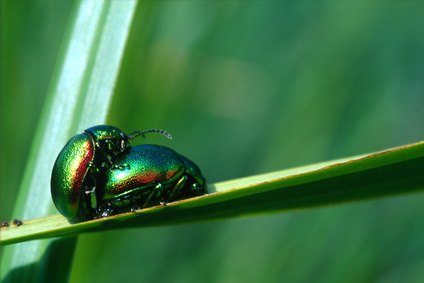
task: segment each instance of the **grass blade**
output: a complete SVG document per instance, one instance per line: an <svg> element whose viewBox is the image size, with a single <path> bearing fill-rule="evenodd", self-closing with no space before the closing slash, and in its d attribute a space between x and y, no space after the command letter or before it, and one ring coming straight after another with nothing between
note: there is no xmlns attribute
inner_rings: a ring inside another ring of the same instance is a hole
<svg viewBox="0 0 424 283"><path fill-rule="evenodd" d="M25 225L18 227L2 228L0 243L5 245L29 240L52 237L77 235L81 233L135 227L164 225L211 219L234 217L244 215L264 213L319 206L413 192L424 189L424 176L421 171L424 166L424 141L381 152L317 164L213 184L209 186L211 194L196 198L175 202L164 207L160 206L106 218L71 225L64 217L57 215L27 221Z"/></svg>
<svg viewBox="0 0 424 283"><path fill-rule="evenodd" d="M69 137L87 127L95 124L104 123L111 99L132 18L136 5L136 1L78 1L67 38L65 38L63 56L59 60L60 67L52 83L48 101L44 108L25 173L17 203L15 207L14 215L24 219L43 216L54 210L51 200L49 186L51 168L55 157ZM57 263L51 262L58 247L63 248L63 241L54 244L50 241L37 241L17 245L4 250L0 271L0 278L6 281L25 282L30 279L45 282L46 278L51 278L55 275L50 273L52 263L57 267ZM65 241L66 248L72 250L76 241ZM66 276L67 272L61 272Z"/></svg>

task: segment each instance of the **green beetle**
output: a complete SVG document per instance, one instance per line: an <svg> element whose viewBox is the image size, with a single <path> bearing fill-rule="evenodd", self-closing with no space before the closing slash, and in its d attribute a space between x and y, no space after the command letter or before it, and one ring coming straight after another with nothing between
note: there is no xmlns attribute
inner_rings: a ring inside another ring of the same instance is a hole
<svg viewBox="0 0 424 283"><path fill-rule="evenodd" d="M96 199L101 201L97 203L96 215L103 217L136 209L161 204L165 204L169 202L201 195L206 193L206 182L198 166L190 160L171 149L163 146L146 144L131 147L127 152L118 155L111 161L121 169L117 170L103 170L98 176L98 187L96 191Z"/></svg>

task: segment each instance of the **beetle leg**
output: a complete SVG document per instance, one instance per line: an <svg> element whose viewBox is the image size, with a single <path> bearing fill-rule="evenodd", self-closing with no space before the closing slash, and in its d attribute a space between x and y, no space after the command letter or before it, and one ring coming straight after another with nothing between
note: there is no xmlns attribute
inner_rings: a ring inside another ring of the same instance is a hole
<svg viewBox="0 0 424 283"><path fill-rule="evenodd" d="M86 170L93 170L95 174L96 173L99 172L99 168L95 165L93 161L91 160L88 165L88 169Z"/></svg>
<svg viewBox="0 0 424 283"><path fill-rule="evenodd" d="M134 206L130 208L132 209L129 211L134 212L135 212L141 208L137 205Z"/></svg>
<svg viewBox="0 0 424 283"><path fill-rule="evenodd" d="M184 176L179 179L176 185L172 188L171 193L165 198L167 199L163 201L165 202L169 202L174 196L177 193L182 189L183 189L186 182L188 178L185 174Z"/></svg>
<svg viewBox="0 0 424 283"><path fill-rule="evenodd" d="M161 195L163 190L163 185L160 183L158 183L152 190L150 194L148 196L142 207L145 208L149 203L153 196L157 193L159 193L159 195Z"/></svg>
<svg viewBox="0 0 424 283"><path fill-rule="evenodd" d="M91 189L86 189L85 192L86 195L89 195L89 199L90 207L94 209L97 207L96 187L95 185L90 188Z"/></svg>
<svg viewBox="0 0 424 283"><path fill-rule="evenodd" d="M89 208L95 209L97 206L96 185L97 185L95 175L99 172L99 168L92 162L94 161L90 161L88 166L88 170L91 174L87 174L87 181L86 186L84 190L86 197L84 198L86 207L91 207Z"/></svg>
<svg viewBox="0 0 424 283"><path fill-rule="evenodd" d="M102 156L104 161L101 163L101 167L103 168L107 168L111 170L123 170L130 167L130 165L128 164L119 165L113 164L112 160L110 160L114 157L110 155L105 152L100 145L98 141L95 144L98 151ZM121 143L122 152L124 150L123 147L124 145Z"/></svg>
<svg viewBox="0 0 424 283"><path fill-rule="evenodd" d="M115 210L112 206L111 203L107 203L106 206L99 208L96 209L97 214L97 218L104 218L109 216L115 214Z"/></svg>
<svg viewBox="0 0 424 283"><path fill-rule="evenodd" d="M192 186L192 191L197 194L197 193L202 192L203 188L200 184L199 186L199 183L193 183Z"/></svg>

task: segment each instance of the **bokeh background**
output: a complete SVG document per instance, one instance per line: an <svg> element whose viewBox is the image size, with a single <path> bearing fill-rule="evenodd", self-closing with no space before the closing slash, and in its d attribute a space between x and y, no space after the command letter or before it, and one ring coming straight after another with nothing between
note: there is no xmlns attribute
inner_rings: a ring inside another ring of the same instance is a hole
<svg viewBox="0 0 424 283"><path fill-rule="evenodd" d="M422 1L289 1L142 1L138 6L109 116L108 123L129 131L154 127L167 129L175 136L172 142L152 135L148 141L170 146L194 160L201 167L209 182L214 182L374 151L422 140L424 136L424 22ZM133 229L86 235L79 237L71 274L71 282L288 282L421 282L424 277L424 224L422 217L424 194L413 195L280 214L159 228ZM0 219L10 219L32 140L43 106L73 6L73 1L38 0L32 1L5 1L1 2L1 22L0 169Z"/></svg>

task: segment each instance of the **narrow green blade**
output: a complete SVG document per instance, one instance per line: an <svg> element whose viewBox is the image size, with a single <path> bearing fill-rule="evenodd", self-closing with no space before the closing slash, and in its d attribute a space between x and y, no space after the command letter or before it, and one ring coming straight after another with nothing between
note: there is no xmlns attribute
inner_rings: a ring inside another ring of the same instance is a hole
<svg viewBox="0 0 424 283"><path fill-rule="evenodd" d="M136 5L136 1L102 1L81 1L77 2L69 28L68 34L65 38L62 56L58 61L58 69L52 82L48 100L44 107L42 115L31 150L30 156L14 212L15 217L26 219L44 216L53 210L50 194L50 176L52 165L58 153L69 137L92 125L104 123L112 96L132 18ZM43 281L53 278L59 280L54 274L62 274L61 282L67 278L67 267L61 268L59 263L54 260L58 250L65 248L72 250L76 240L67 240L54 243L50 241L37 241L13 246L5 249L1 259L0 278L8 282L14 282ZM54 269L63 271L53 274Z"/></svg>
<svg viewBox="0 0 424 283"><path fill-rule="evenodd" d="M424 166L424 142L409 145L376 153L348 158L265 174L227 181L210 185L210 194L199 197L172 203L166 206L160 206L114 216L75 224L70 224L63 216L55 215L28 221L22 226L1 229L1 244L9 244L41 238L77 235L81 233L124 228L165 225L222 218L237 217L247 215L291 210L366 199L414 192L424 190L424 175L421 170Z"/></svg>

